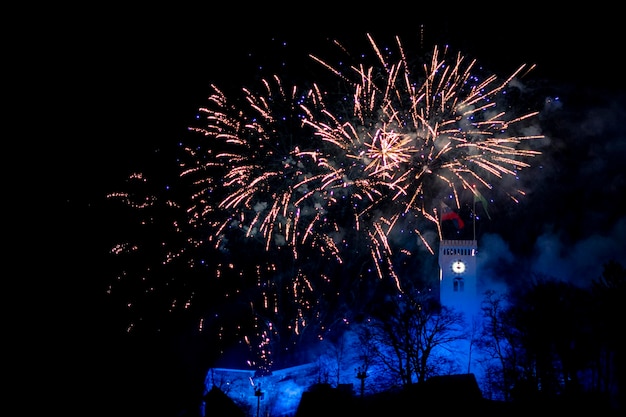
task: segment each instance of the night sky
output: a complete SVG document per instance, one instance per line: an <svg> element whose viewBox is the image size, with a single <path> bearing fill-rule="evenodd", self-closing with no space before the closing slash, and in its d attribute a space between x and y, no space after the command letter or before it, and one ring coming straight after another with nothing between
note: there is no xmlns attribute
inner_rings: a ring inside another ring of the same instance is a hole
<svg viewBox="0 0 626 417"><path fill-rule="evenodd" d="M117 310L110 305L105 293L111 274L109 251L124 220L115 217L105 202L105 194L119 189L130 172L163 163L159 173L165 177L175 171L174 149L208 96L211 82L230 92L254 83L258 76L282 70L297 79L310 77L308 53L322 53L333 37L365 50L365 33L390 41L396 34L414 44L423 30L426 51L436 44L448 44L480 62L492 72L506 77L522 63L538 65L529 77L545 97L541 115L546 137L540 159L524 178L529 192L519 208L508 211L497 205L493 213L496 219L482 230L482 253L485 271L496 274L505 265L574 282L601 273L602 264L609 260L626 261L626 217L621 195L626 187L623 163L626 153L626 83L619 62L623 40L615 12L574 11L568 18L543 15L539 10L481 11L474 7L458 13L430 13L423 18L413 11L379 8L350 15L317 11L278 18L269 6L253 11L222 14L216 10L103 10L78 21L57 25L32 48L41 52L41 63L54 62L54 70L40 73L47 92L41 97L58 117L49 125L57 134L43 133L44 164L53 175L44 176L52 201L60 206L62 215L47 234L60 235L62 244L52 244L52 265L59 272L41 285L42 292L51 294L45 320L56 324L46 329L44 360L50 371L67 377L52 405L73 414L81 414L84 407L101 408L111 415L122 415L119 407L141 410L142 401L155 401L147 408L171 415L193 396L209 364L202 353L207 341L197 339L189 328L131 338L125 335ZM57 384L47 376L43 384Z"/></svg>

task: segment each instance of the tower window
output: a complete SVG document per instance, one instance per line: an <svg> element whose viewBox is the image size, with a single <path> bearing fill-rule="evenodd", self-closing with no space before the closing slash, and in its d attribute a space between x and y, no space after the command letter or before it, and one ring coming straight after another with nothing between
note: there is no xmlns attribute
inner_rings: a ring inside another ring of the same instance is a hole
<svg viewBox="0 0 626 417"><path fill-rule="evenodd" d="M464 290L464 282L463 278L457 277L456 277L453 282L453 291L456 292L463 292Z"/></svg>

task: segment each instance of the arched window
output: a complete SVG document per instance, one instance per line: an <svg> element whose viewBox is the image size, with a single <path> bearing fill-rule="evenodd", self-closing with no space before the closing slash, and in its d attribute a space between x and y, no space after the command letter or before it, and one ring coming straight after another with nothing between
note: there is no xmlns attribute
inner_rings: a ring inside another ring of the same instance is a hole
<svg viewBox="0 0 626 417"><path fill-rule="evenodd" d="M464 290L464 282L463 278L459 277L456 277L453 282L453 291L456 292L463 292Z"/></svg>

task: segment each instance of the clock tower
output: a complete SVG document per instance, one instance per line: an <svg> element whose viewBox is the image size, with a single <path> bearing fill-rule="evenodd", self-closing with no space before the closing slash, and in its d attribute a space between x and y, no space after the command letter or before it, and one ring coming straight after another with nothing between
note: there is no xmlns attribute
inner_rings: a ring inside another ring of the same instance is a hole
<svg viewBox="0 0 626 417"><path fill-rule="evenodd" d="M441 240L439 248L440 286L440 301L442 305L456 310L465 314L468 321L479 312L479 304L477 288L476 258L477 252L477 240Z"/></svg>

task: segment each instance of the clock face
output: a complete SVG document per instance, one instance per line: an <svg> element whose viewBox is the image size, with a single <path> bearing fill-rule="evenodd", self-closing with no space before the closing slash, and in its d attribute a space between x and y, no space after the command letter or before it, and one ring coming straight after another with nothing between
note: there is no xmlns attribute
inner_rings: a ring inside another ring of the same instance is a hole
<svg viewBox="0 0 626 417"><path fill-rule="evenodd" d="M466 267L464 262L460 260L456 260L458 261L454 261L451 266L453 272L459 274L465 272Z"/></svg>

